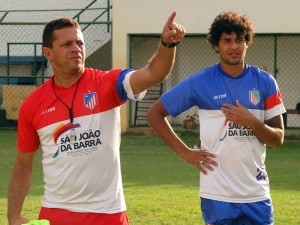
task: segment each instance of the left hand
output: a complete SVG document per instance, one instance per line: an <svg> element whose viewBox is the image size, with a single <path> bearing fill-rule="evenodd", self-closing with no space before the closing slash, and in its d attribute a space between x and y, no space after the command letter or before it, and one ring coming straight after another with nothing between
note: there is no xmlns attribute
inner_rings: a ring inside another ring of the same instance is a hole
<svg viewBox="0 0 300 225"><path fill-rule="evenodd" d="M162 36L161 34L162 39L164 42L169 44L174 43L181 41L184 37L186 32L184 27L181 25L175 22L174 23L175 16L176 18L177 11L173 11L169 18L168 19L163 29Z"/></svg>
<svg viewBox="0 0 300 225"><path fill-rule="evenodd" d="M238 124L243 126L247 126L251 127L252 122L257 119L250 111L241 104L240 104L238 100L236 100L236 106L235 106L231 104L224 104L224 107L221 108L222 112L225 114L226 118L230 121Z"/></svg>

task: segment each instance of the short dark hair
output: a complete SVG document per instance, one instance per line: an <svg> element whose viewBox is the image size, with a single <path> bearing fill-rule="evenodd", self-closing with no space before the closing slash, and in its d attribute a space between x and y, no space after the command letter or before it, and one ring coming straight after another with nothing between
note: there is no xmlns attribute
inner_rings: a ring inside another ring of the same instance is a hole
<svg viewBox="0 0 300 225"><path fill-rule="evenodd" d="M43 47L47 47L51 48L52 47L53 39L53 32L56 30L62 29L66 27L72 27L80 29L80 24L71 18L66 17L62 17L57 19L56 19L49 22L46 25L43 32Z"/></svg>
<svg viewBox="0 0 300 225"><path fill-rule="evenodd" d="M246 15L241 15L237 12L229 11L230 12L225 12L221 13L216 17L211 25L207 38L208 42L213 46L211 47L218 46L222 33L230 34L234 31L236 33L238 38L243 37L244 37L247 44L248 45L252 43L254 35L253 25L249 19Z"/></svg>

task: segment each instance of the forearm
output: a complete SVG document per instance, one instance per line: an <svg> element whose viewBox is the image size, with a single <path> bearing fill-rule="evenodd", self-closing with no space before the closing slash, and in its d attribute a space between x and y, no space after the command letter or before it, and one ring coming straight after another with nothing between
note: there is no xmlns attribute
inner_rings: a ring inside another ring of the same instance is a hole
<svg viewBox="0 0 300 225"><path fill-rule="evenodd" d="M157 134L164 140L166 144L168 144L171 149L175 152L182 157L188 148L181 140L176 133L175 133L164 115L153 108L149 110L147 117L150 124Z"/></svg>
<svg viewBox="0 0 300 225"><path fill-rule="evenodd" d="M168 48L164 46L160 43L157 51L152 58L149 63L148 67L150 72L153 76L153 85L157 83L159 83L165 80L172 69L175 62L176 48L177 47L172 48Z"/></svg>
<svg viewBox="0 0 300 225"><path fill-rule="evenodd" d="M16 219L21 217L21 213L24 200L28 191L30 187L32 175L32 167L28 170L27 166L26 169L22 166L22 164L15 163L15 165L12 172L11 179L8 192L8 210L7 214L10 224L12 224L12 221Z"/></svg>
<svg viewBox="0 0 300 225"><path fill-rule="evenodd" d="M257 138L263 143L267 145L275 148L279 147L283 144L284 136L284 128L280 126L271 126L267 124L257 120L258 121L254 121L253 125L251 127Z"/></svg>
<svg viewBox="0 0 300 225"><path fill-rule="evenodd" d="M132 75L130 79L130 83L134 94L139 93L145 90L150 87L158 84L165 80L170 72L174 64L175 59L176 47L171 49L163 46L160 43L158 49L149 61L147 65L141 69L135 71Z"/></svg>

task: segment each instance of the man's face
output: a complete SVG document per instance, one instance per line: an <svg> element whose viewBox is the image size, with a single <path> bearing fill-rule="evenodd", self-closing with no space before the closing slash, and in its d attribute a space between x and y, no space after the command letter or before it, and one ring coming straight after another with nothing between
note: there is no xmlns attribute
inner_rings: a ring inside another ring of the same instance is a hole
<svg viewBox="0 0 300 225"><path fill-rule="evenodd" d="M46 48L45 53L46 51L46 56L51 63L54 70L60 73L69 74L75 74L82 73L84 69L85 55L85 47L84 42L83 35L80 29L75 28L71 27L66 27L66 28L55 30L53 34L53 39L52 48Z"/></svg>
<svg viewBox="0 0 300 225"><path fill-rule="evenodd" d="M220 62L229 66L239 65L239 64L243 65L245 60L246 52L248 46L246 42L244 37L242 36L238 38L236 33L232 32L231 34L222 33L221 37L219 41L219 45L218 46L214 46L214 49L219 52L220 58Z"/></svg>

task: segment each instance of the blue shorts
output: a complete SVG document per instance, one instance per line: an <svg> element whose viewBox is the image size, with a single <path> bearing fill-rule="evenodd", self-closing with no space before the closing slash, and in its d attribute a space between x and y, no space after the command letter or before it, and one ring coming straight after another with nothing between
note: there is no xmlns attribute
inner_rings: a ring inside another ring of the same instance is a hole
<svg viewBox="0 0 300 225"><path fill-rule="evenodd" d="M250 203L232 203L213 200L208 199L204 198L201 198L201 205L202 215L204 220L207 224L220 225L274 225L274 215L272 203L270 199L262 201Z"/></svg>

